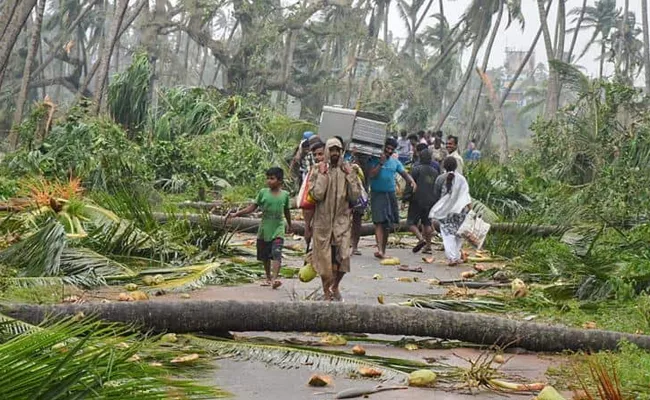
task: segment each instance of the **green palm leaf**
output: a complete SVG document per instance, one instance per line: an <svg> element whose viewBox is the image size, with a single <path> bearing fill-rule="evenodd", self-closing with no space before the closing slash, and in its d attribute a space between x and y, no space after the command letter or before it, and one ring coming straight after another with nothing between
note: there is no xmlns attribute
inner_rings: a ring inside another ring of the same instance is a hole
<svg viewBox="0 0 650 400"><path fill-rule="evenodd" d="M0 344L0 398L5 400L34 399L62 400L91 398L110 399L167 399L172 392L185 399L209 399L224 397L224 393L177 379L169 379L167 369L150 366L146 363L131 361L130 358L150 345L151 341L131 334L132 327L109 325L100 322L68 320L38 329L27 330ZM127 342L128 346L119 345Z"/></svg>
<svg viewBox="0 0 650 400"><path fill-rule="evenodd" d="M159 285L156 285L155 289L162 289L169 292L179 292L196 289L209 285L217 285L230 284L238 282L251 282L257 279L261 276L260 272L249 268L231 263L226 264L218 262L195 265L165 270L143 271L143 273L152 274L162 274L167 273L176 275Z"/></svg>
<svg viewBox="0 0 650 400"><path fill-rule="evenodd" d="M191 336L190 341L194 344L205 349L218 356L230 356L245 360L255 360L260 361L283 368L289 368L302 365L321 372L331 374L349 375L358 373L359 367L371 367L382 371L381 380L385 382L404 383L407 374L415 369L432 368L430 364L405 360L368 356L353 356L348 353L298 346L262 344L220 339L210 339ZM447 369L441 368L443 374Z"/></svg>
<svg viewBox="0 0 650 400"><path fill-rule="evenodd" d="M27 238L0 252L0 262L7 265L20 269L23 276L56 276L60 275L61 256L66 245L66 236L64 228L57 220L50 219L41 229Z"/></svg>
<svg viewBox="0 0 650 400"><path fill-rule="evenodd" d="M35 326L0 314L0 343L2 343L7 339L30 331L34 329L40 329Z"/></svg>

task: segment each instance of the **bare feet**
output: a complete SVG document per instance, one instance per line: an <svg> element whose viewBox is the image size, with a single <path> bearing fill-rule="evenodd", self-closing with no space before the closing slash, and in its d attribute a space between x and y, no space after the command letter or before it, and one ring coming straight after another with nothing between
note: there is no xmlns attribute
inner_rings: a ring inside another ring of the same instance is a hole
<svg viewBox="0 0 650 400"><path fill-rule="evenodd" d="M282 284L282 282L278 280L277 280L272 283L272 289L278 289Z"/></svg>
<svg viewBox="0 0 650 400"><path fill-rule="evenodd" d="M272 283L270 279L268 280L266 280L261 283L260 282L260 286L267 287L272 285Z"/></svg>
<svg viewBox="0 0 650 400"><path fill-rule="evenodd" d="M332 300L335 301L339 302L343 301L343 299L339 290L338 289L332 291Z"/></svg>
<svg viewBox="0 0 650 400"><path fill-rule="evenodd" d="M375 257L379 259L384 259L385 257L386 256L378 251L377 250L374 254L374 258Z"/></svg>
<svg viewBox="0 0 650 400"><path fill-rule="evenodd" d="M361 251L360 251L357 249L353 249L352 252L353 255L362 255Z"/></svg>

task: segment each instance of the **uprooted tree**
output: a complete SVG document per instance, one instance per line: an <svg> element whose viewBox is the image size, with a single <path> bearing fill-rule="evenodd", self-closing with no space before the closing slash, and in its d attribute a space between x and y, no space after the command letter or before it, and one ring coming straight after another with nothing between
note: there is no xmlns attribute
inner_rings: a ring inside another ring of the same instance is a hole
<svg viewBox="0 0 650 400"><path fill-rule="evenodd" d="M386 306L334 303L297 302L187 301L178 303L146 302L94 304L40 305L17 304L0 306L0 313L17 319L36 324L45 320L48 316L69 315L94 315L102 319L118 322L135 323L154 330L181 333L195 332L220 333L231 331L271 331L296 332L312 331L342 333L346 332L425 336L489 345L512 345L536 351L591 350L616 349L620 340L626 340L642 348L650 349L650 336L597 330L583 330L554 325L511 320L487 315Z"/></svg>

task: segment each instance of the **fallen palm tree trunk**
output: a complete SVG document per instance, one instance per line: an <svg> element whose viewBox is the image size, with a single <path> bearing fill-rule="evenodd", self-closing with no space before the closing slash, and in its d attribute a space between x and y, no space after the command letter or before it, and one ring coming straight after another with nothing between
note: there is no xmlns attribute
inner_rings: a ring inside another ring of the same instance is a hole
<svg viewBox="0 0 650 400"><path fill-rule="evenodd" d="M154 213L154 217L160 222L166 222L171 218L186 219L193 223L200 223L207 220L213 227L221 229L225 227L245 232L252 232L256 231L262 219L254 218L233 218L229 219L227 225L224 216L195 214L176 214ZM532 225L512 223L495 223L491 225L491 232L495 232L526 235L531 235L543 237L555 235L560 235L570 228L566 227L549 225ZM361 236L370 236L374 235L374 224L362 224L361 231ZM304 234L304 221L293 221L293 232L300 235ZM408 231L408 226L404 220L398 226L397 231L404 232Z"/></svg>
<svg viewBox="0 0 650 400"><path fill-rule="evenodd" d="M359 333L423 336L489 345L496 344L509 344L535 351L590 350L616 349L619 341L624 339L645 349L650 349L650 336L595 330L581 330L562 326L511 320L488 315L388 306L377 306L346 303L295 302L186 301L180 302L155 302L151 301L98 304L73 304L51 305L9 304L0 305L0 314L37 325L51 315L76 315L80 312L110 321L142 324L145 328L178 333L198 332L213 333L231 331L255 331Z"/></svg>

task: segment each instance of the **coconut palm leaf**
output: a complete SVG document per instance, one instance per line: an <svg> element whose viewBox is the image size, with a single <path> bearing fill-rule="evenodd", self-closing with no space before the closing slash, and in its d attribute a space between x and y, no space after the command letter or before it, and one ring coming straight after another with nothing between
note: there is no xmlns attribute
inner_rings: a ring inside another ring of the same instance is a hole
<svg viewBox="0 0 650 400"><path fill-rule="evenodd" d="M33 325L0 314L0 343L2 343L9 339L13 337L30 331L34 329L40 329Z"/></svg>
<svg viewBox="0 0 650 400"><path fill-rule="evenodd" d="M19 277L12 277L2 278L9 284L21 288L27 289L40 287L53 286L62 286L68 282L62 277L46 277L42 276L30 277L21 276Z"/></svg>
<svg viewBox="0 0 650 400"><path fill-rule="evenodd" d="M146 270L142 273L153 274L162 274L166 272L177 276L168 279L163 283L155 286L156 289L162 289L169 292L180 292L200 288L209 285L219 285L246 282L251 282L262 276L260 271L256 271L246 267L230 263L213 262L208 264L194 265L163 271L159 270L150 271Z"/></svg>
<svg viewBox="0 0 650 400"><path fill-rule="evenodd" d="M491 223L497 222L500 220L499 216L486 205L482 202L476 198L472 198L472 207L474 211L478 214L482 216L482 217L486 222Z"/></svg>
<svg viewBox="0 0 650 400"><path fill-rule="evenodd" d="M28 331L0 344L0 398L7 400L29 399L49 399L53 400L94 398L111 399L167 399L172 391L182 398L195 399L210 399L224 396L223 392L196 385L184 380L169 379L166 368L153 367L145 363L129 360L133 356L147 347L152 342L129 333L132 327L109 325L94 321L79 321L68 319L59 323ZM128 342L128 346L120 345Z"/></svg>
<svg viewBox="0 0 650 400"><path fill-rule="evenodd" d="M136 276L135 272L123 264L104 256L89 249L81 248L65 248L61 257L61 272L65 283L83 287L92 287L106 284L106 277L119 276L125 278Z"/></svg>
<svg viewBox="0 0 650 400"><path fill-rule="evenodd" d="M420 308L439 309L448 311L465 312L474 312L478 311L485 312L505 312L505 306L502 302L485 300L475 300L471 299L467 300L443 299L412 299L404 303L399 304Z"/></svg>
<svg viewBox="0 0 650 400"><path fill-rule="evenodd" d="M405 360L367 356L355 356L342 352L300 346L288 345L262 344L221 339L213 339L191 336L190 342L218 356L229 356L244 360L255 360L283 368L295 368L299 366L307 366L311 369L330 374L351 375L357 374L359 367L371 367L379 370L383 373L379 379L384 382L403 383L408 373L416 369L427 368L433 368L430 364ZM449 372L448 368L441 367L440 373Z"/></svg>
<svg viewBox="0 0 650 400"><path fill-rule="evenodd" d="M56 276L60 275L61 256L65 247L67 242L64 227L56 220L50 219L41 229L27 238L0 252L0 263L14 267L20 270L22 276Z"/></svg>

